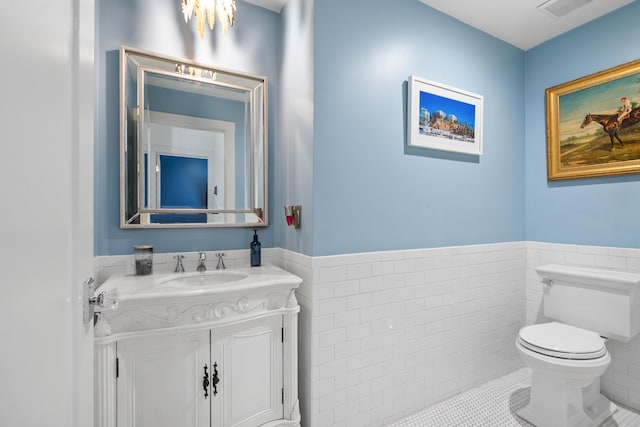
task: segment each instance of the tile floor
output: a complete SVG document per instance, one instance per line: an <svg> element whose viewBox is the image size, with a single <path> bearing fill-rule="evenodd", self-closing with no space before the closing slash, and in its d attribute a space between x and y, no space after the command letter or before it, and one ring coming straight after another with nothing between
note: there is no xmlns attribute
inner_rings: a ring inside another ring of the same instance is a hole
<svg viewBox="0 0 640 427"><path fill-rule="evenodd" d="M526 367L458 395L390 425L387 427L494 427L533 426L517 416L516 412L529 402L530 372ZM619 410L602 424L601 427L640 427L640 412L619 405Z"/></svg>

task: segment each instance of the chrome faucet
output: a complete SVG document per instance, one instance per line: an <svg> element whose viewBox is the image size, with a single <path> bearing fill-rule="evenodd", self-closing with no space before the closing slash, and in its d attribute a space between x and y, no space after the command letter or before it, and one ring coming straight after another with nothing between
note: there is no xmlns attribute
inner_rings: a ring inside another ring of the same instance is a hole
<svg viewBox="0 0 640 427"><path fill-rule="evenodd" d="M184 259L184 255L178 255L174 256L174 259L177 259L177 263L174 272L179 273L185 272L185 270L182 261Z"/></svg>
<svg viewBox="0 0 640 427"><path fill-rule="evenodd" d="M203 252L199 252L199 262L197 267L197 271L199 272L203 272L206 271L206 267L205 263L206 259L206 254Z"/></svg>
<svg viewBox="0 0 640 427"><path fill-rule="evenodd" d="M218 258L218 261L216 266L216 270L225 269L226 269L223 259L226 255L224 252L215 253Z"/></svg>

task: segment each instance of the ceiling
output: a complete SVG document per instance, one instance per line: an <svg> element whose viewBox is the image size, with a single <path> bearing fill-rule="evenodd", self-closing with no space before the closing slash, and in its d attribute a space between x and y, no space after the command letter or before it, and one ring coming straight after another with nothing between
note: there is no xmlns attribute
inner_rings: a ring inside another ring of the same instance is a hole
<svg viewBox="0 0 640 427"><path fill-rule="evenodd" d="M452 0L420 0L421 2L476 28L524 50L526 50L630 3L635 0ZM574 3L578 5L576 9L560 17L554 17L536 8L545 2L551 6L563 3ZM288 0L244 0L248 2L279 13Z"/></svg>
<svg viewBox="0 0 640 427"><path fill-rule="evenodd" d="M282 8L286 4L288 0L243 0L249 3L271 10L275 12L280 13Z"/></svg>
<svg viewBox="0 0 640 427"><path fill-rule="evenodd" d="M547 5L563 3L587 3L560 17L555 17L536 8L547 0L445 0L419 0L424 3L467 24L483 31L522 49L527 50L557 36L630 3L635 0L569 0L550 0Z"/></svg>

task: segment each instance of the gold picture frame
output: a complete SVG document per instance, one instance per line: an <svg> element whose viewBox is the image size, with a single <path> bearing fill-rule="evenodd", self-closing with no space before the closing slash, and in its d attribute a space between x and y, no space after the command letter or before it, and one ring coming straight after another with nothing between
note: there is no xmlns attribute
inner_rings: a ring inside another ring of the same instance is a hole
<svg viewBox="0 0 640 427"><path fill-rule="evenodd" d="M640 59L546 89L545 94L547 141L547 180L559 180L632 174L640 173Z"/></svg>

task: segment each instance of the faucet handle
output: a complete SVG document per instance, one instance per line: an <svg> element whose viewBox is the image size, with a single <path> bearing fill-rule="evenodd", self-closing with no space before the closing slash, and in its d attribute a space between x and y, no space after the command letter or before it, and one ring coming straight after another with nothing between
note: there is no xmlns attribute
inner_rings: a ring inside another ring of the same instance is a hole
<svg viewBox="0 0 640 427"><path fill-rule="evenodd" d="M201 251L200 253L199 251L199 260L198 264L197 269L198 272L202 272L206 271L206 267L205 262L207 258L205 252Z"/></svg>
<svg viewBox="0 0 640 427"><path fill-rule="evenodd" d="M226 255L227 254L223 252L219 252L215 254L218 259L218 263L217 264L216 269L226 269L223 259Z"/></svg>
<svg viewBox="0 0 640 427"><path fill-rule="evenodd" d="M182 263L182 261L185 257L184 255L180 254L176 255L173 258L177 260L177 263L174 272L178 273L179 272L185 272L184 267Z"/></svg>

